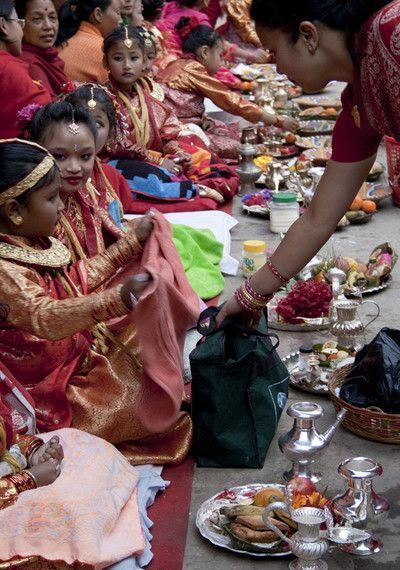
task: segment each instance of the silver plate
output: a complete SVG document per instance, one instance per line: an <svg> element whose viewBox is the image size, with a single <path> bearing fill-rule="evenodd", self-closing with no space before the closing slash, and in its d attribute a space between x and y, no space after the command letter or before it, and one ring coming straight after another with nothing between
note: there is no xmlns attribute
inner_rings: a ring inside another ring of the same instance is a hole
<svg viewBox="0 0 400 570"><path fill-rule="evenodd" d="M295 324L278 322L270 320L268 322L268 328L270 329L283 331L294 332L311 332L325 330L329 328L329 318L321 318L321 324L312 324L308 323L300 324Z"/></svg>
<svg viewBox="0 0 400 570"><path fill-rule="evenodd" d="M321 375L322 381L319 383L311 387L303 384L299 384L292 375L298 368L298 363L299 351L291 353L282 359L290 374L290 385L294 388L305 392L323 396L329 396L328 383L335 369L331 368L320 367L321 369ZM351 356L347 359L344 359L336 369L349 363Z"/></svg>
<svg viewBox="0 0 400 570"><path fill-rule="evenodd" d="M233 552L259 558L272 557L280 557L292 555L290 551L270 553L266 550L265 552L259 553L242 550L233 547L231 541L230 537L217 531L216 527L210 522L210 518L215 511L224 506L233 506L240 503L240 499L236 501L232 501L225 499L216 499L220 493L217 494L203 502L199 508L196 515L196 525L201 535L206 539L216 546L229 550ZM245 499L245 493L256 491L266 488L271 487L279 488L284 490L285 486L280 484L251 484L243 486L233 487L229 489ZM276 545L276 543L272 543L271 546ZM264 543L262 546L265 547Z"/></svg>
<svg viewBox="0 0 400 570"><path fill-rule="evenodd" d="M385 282L378 286L365 289L360 291L362 297L374 294L379 292L389 287L393 280L392 274L391 276L390 274L388 278ZM358 294L354 294L345 290L344 293L347 297L356 297L360 296Z"/></svg>

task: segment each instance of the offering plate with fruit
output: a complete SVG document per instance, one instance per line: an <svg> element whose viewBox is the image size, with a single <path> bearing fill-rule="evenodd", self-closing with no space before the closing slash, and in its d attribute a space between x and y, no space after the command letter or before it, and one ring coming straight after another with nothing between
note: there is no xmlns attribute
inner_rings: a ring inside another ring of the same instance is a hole
<svg viewBox="0 0 400 570"><path fill-rule="evenodd" d="M253 484L225 489L204 502L199 508L196 518L196 525L201 535L215 545L241 554L245 554L257 557L279 557L291 555L289 544L266 527L262 517L266 506L274 502L287 500L288 495L283 484L271 484ZM292 503L289 508L298 508L302 506L312 506L318 508L322 508L330 503L328 499L318 492L314 484L308 479L298 477L289 482L291 488L290 499ZM273 513L272 522L289 538L298 530L297 525L286 511L278 510Z"/></svg>
<svg viewBox="0 0 400 570"><path fill-rule="evenodd" d="M203 502L196 515L196 525L201 535L212 544L239 554L267 558L288 556L292 554L289 542L295 544L292 539L299 528L296 515L301 509L308 508L323 511L328 521L328 531L321 531L321 536L338 543L344 542L342 538L335 540L338 529L346 528L332 511L332 501L326 495L326 489L321 493L310 479L303 477L294 477L286 486L274 483L268 484L252 484L225 489ZM271 508L273 504L280 504L286 508L276 508L269 513L267 521L279 530L279 536L265 525L265 508Z"/></svg>
<svg viewBox="0 0 400 570"><path fill-rule="evenodd" d="M290 382L291 386L304 392L325 396L329 396L328 383L334 370L341 367L354 362L354 352L340 345L334 340L323 341L312 345L313 355L310 359L311 365L309 369L305 371L299 371L299 352L293 352L282 359L290 374Z"/></svg>

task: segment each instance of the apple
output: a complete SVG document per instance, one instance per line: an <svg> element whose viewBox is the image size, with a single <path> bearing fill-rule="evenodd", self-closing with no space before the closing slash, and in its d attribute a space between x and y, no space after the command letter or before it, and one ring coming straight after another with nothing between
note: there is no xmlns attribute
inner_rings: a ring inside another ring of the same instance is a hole
<svg viewBox="0 0 400 570"><path fill-rule="evenodd" d="M317 491L316 487L312 481L308 478L304 477L294 477L289 481L287 485L289 486L293 493L303 495L310 495Z"/></svg>

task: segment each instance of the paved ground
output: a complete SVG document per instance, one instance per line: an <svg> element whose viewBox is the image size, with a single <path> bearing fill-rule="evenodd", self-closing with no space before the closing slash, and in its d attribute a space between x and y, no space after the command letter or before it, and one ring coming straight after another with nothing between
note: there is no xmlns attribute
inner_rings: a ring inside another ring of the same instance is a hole
<svg viewBox="0 0 400 570"><path fill-rule="evenodd" d="M337 473L337 465L348 456L366 455L376 459L383 465L384 473L376 482L376 490L386 495L392 505L390 515L380 532L385 541L382 553L367 558L353 557L335 549L326 557L330 570L369 570L373 569L400 570L400 543L399 539L400 521L399 448L395 446L370 442L339 428L320 465L323 475L323 486L329 485L329 491L333 495L344 490L344 481ZM237 485L260 482L280 482L287 464L277 445L277 437L290 429L292 423L287 415L283 413L276 436L270 447L263 470L225 469L196 469L193 487L190 517L184 565L185 570L255 569L264 568L279 570L288 568L288 559L257 559L238 555L219 549L202 539L195 526L196 511L203 501L224 488ZM348 227L344 231L335 233L325 248L330 252L341 253L366 259L375 246L388 239L399 253L400 241L399 232L400 210L391 206L391 201L387 200L378 213L368 224ZM244 239L263 239L274 249L280 240L268 230L269 221L244 216L240 210L240 200L236 199L233 213L240 223L232 232L233 243L232 254L239 258ZM371 297L381 306L381 316L368 328L367 341L383 326L398 327L399 314L400 264L394 270L394 280L390 288ZM296 350L300 344L319 339L319 333L294 333L279 332L281 357ZM288 404L296 400L314 399L323 406L325 413L319 424L321 430L327 428L334 420L334 408L329 399L307 395L290 389ZM224 298L229 297L242 279L227 277ZM371 312L365 308L365 314Z"/></svg>

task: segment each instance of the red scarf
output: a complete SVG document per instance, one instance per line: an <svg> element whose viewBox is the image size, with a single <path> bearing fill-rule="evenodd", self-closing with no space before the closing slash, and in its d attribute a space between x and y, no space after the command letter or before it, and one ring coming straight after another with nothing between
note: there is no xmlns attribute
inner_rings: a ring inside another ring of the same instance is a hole
<svg viewBox="0 0 400 570"><path fill-rule="evenodd" d="M50 92L53 97L59 95L63 86L68 80L64 72L64 62L59 56L58 50L53 47L45 49L39 48L30 44L23 43L22 48L22 53L20 57L29 65L33 67L34 73L37 77L32 77L33 80L41 81L42 85Z"/></svg>

